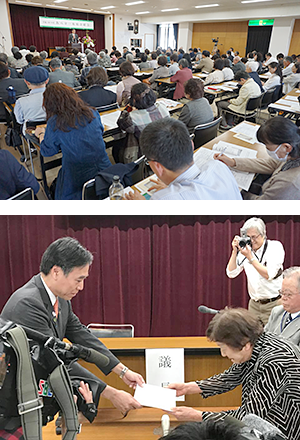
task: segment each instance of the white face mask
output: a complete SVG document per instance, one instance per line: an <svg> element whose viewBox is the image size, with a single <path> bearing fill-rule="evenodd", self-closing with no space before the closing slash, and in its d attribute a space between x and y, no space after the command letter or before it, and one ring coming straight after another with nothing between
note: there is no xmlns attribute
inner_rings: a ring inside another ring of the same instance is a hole
<svg viewBox="0 0 300 440"><path fill-rule="evenodd" d="M281 161L286 161L287 158L289 154L288 152L284 158L279 158L277 154L277 152L280 148L283 145L281 144L280 144L275 151L271 151L267 149L267 154L268 152L269 156L276 160Z"/></svg>

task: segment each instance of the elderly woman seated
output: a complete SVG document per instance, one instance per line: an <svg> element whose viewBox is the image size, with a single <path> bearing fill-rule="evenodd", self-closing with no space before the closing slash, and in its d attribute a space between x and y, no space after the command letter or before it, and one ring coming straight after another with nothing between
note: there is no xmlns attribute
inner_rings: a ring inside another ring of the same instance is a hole
<svg viewBox="0 0 300 440"><path fill-rule="evenodd" d="M228 166L237 170L248 172L261 173L255 180L254 184L250 187L249 192L243 191L242 195L245 200L300 200L300 129L289 119L279 116L270 119L261 126L257 133L257 137L258 141L265 144L268 153L270 157L262 159L244 158L230 158L223 154L216 154L215 159L220 160Z"/></svg>
<svg viewBox="0 0 300 440"><path fill-rule="evenodd" d="M85 90L79 92L78 94L82 100L91 106L98 108L101 107L116 103L117 97L116 93L113 92L104 88L108 81L108 77L106 71L101 67L95 67L91 69L86 78L89 88Z"/></svg>
<svg viewBox="0 0 300 440"><path fill-rule="evenodd" d="M130 105L123 110L117 122L118 126L124 131L128 132L127 139L127 143L125 147L113 151L114 158L118 162L123 162L128 163L134 161L140 156L139 145L139 140L141 133L146 126L152 122L169 116L169 112L164 103L160 101L156 102L156 93L146 84L140 83L134 85L131 90L131 94Z"/></svg>

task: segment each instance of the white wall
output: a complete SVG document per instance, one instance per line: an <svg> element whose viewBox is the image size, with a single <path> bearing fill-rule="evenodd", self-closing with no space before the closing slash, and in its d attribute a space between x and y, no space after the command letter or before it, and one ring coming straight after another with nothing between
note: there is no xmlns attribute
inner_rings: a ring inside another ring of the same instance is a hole
<svg viewBox="0 0 300 440"><path fill-rule="evenodd" d="M104 19L105 39L105 47L107 50L108 48L109 54L113 45L113 16L111 15L105 15Z"/></svg>
<svg viewBox="0 0 300 440"><path fill-rule="evenodd" d="M142 50L144 50L145 38L145 34L154 34L154 50L156 47L156 24L142 23L140 16L127 16L116 14L115 17L115 45L122 53L122 47L126 46L130 49L130 40L134 38L135 39L142 39ZM139 33L134 35L133 31L128 31L127 27L127 23L132 23L133 24L135 19L139 19ZM150 51L153 48L148 47Z"/></svg>
<svg viewBox="0 0 300 440"><path fill-rule="evenodd" d="M10 31L9 21L7 7L6 0L0 0L0 52L6 52L7 54L11 54L10 49L11 51L12 43L12 39Z"/></svg>
<svg viewBox="0 0 300 440"><path fill-rule="evenodd" d="M193 23L187 22L182 22L184 23L179 23L178 36L178 41L177 48L181 48L181 45L186 52L191 47L192 41L193 27Z"/></svg>
<svg viewBox="0 0 300 440"><path fill-rule="evenodd" d="M276 18L274 22L269 48L269 53L270 51L274 57L277 53L281 52L286 55L288 55L289 49L295 21L294 18L287 17L289 18L281 17L283 18Z"/></svg>

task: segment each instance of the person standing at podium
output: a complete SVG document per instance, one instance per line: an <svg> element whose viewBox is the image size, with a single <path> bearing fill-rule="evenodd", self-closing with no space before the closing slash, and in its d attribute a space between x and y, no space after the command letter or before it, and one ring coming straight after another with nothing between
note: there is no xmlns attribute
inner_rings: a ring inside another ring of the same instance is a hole
<svg viewBox="0 0 300 440"><path fill-rule="evenodd" d="M68 39L68 43L78 43L78 38L79 40L78 34L77 34L75 29L73 29L71 33L69 35Z"/></svg>

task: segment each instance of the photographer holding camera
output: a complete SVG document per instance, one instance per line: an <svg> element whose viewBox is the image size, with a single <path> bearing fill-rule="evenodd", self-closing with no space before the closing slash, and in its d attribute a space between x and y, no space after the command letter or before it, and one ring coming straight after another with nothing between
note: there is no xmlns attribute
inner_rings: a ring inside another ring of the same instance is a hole
<svg viewBox="0 0 300 440"><path fill-rule="evenodd" d="M273 308L277 305L280 298L279 291L281 288L282 281L283 263L285 254L283 246L279 241L272 240L268 240L266 236L266 226L262 219L254 217L247 220L241 229L241 237L235 236L232 242L232 253L226 269L227 276L230 278L236 278L244 269L247 277L248 291L250 298L248 306L249 311L260 318L265 325Z"/></svg>

